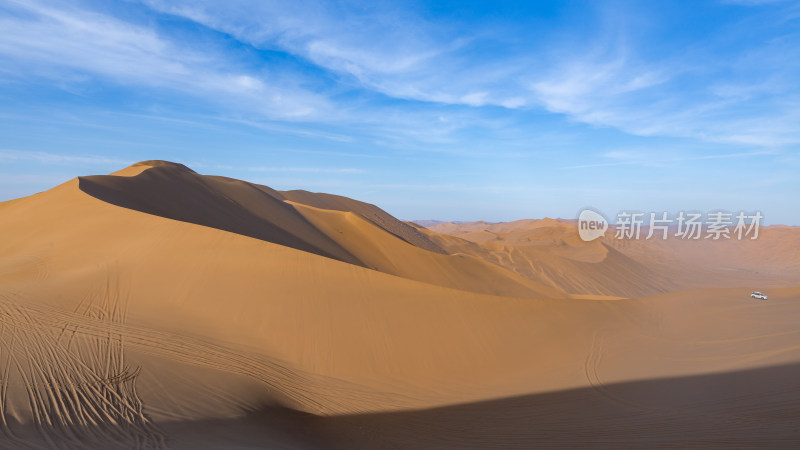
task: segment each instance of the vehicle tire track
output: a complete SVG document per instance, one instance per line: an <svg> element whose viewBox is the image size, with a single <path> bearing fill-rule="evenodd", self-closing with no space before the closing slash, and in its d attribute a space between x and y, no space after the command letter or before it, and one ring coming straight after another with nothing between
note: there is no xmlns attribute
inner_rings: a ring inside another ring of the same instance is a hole
<svg viewBox="0 0 800 450"><path fill-rule="evenodd" d="M752 416L748 416L728 412L718 413L702 411L694 407L686 407L682 408L676 407L649 405L627 399L615 393L610 389L608 384L603 382L599 374L600 365L605 353L605 344L607 337L602 329L597 329L592 337L592 344L585 360L584 370L586 378L590 385L596 392L612 402L623 405L636 411L641 414L645 414L663 421L678 420L688 414L701 417L708 421L723 424L727 426L768 424L772 423L772 419Z"/></svg>
<svg viewBox="0 0 800 450"><path fill-rule="evenodd" d="M251 354L199 339L121 323L104 321L51 307L39 306L25 306L26 313L37 318L39 325L35 328L63 329L65 325L81 336L93 338L107 338L110 331L115 339L135 347L141 351L182 362L247 376L260 382L279 401L291 407L318 415L329 415L384 410L387 406L400 407L413 405L414 399L401 395L376 391L354 383L314 374L310 374L273 359L257 354ZM0 314L0 321L10 327L21 328L32 328L30 321L21 321L7 315Z"/></svg>
<svg viewBox="0 0 800 450"><path fill-rule="evenodd" d="M126 304L119 298L118 279L110 279L100 300L82 298L78 311L85 302L88 314L103 331L92 335L82 333L68 322L55 326L35 311L22 306L7 295L0 295L0 352L7 356L0 360L3 364L3 378L0 383L0 396L3 400L0 411L4 411L6 403L6 392L12 379L11 371L8 367L13 362L19 378L27 393L32 421L46 447L63 449L92 447L113 449L166 448L165 439L144 414L143 405L136 392L135 382L140 369L128 367L125 363L122 338L116 335L115 324L124 321ZM3 416L1 422L5 434L17 447L33 447L14 436ZM6 332L12 337L6 340Z"/></svg>
<svg viewBox="0 0 800 450"><path fill-rule="evenodd" d="M614 402L636 409L649 409L621 397L611 392L609 388L601 381L599 374L599 369L604 353L604 338L602 329L598 329L594 333L592 337L591 347L585 361L584 369L587 380L592 388L598 393L604 397Z"/></svg>

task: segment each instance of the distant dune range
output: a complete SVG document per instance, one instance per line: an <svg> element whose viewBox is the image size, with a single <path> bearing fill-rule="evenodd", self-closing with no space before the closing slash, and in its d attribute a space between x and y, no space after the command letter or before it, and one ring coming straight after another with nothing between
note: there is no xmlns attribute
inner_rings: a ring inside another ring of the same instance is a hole
<svg viewBox="0 0 800 450"><path fill-rule="evenodd" d="M738 240L682 239L673 236L663 241L658 233L646 240L646 229L639 240L616 239L610 230L603 239L587 242L580 240L575 225L567 221L543 219L490 224L485 222L458 223L440 222L430 226L431 238L445 249L460 251L477 256L544 284L560 288L569 293L632 297L682 289L751 285L763 287L781 287L796 284L800 268L800 230L792 227L761 227L759 238ZM458 238L452 239L441 234Z"/></svg>
<svg viewBox="0 0 800 450"><path fill-rule="evenodd" d="M795 227L763 229L760 240L724 243L665 241L618 242L610 236L588 243L580 242L574 225L553 220L463 224L441 223L425 228L400 221L373 205L334 195L274 189L223 177L200 175L180 164L147 160L110 175L80 177L37 195L0 203L0 436L0 448L424 448L639 447L764 446L794 448L800 443L800 368L800 235ZM766 290L769 301L750 299L750 290Z"/></svg>

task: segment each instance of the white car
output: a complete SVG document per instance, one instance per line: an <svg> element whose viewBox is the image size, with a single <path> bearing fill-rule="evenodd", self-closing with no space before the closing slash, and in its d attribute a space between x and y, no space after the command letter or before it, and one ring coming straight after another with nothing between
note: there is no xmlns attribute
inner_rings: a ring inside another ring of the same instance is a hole
<svg viewBox="0 0 800 450"><path fill-rule="evenodd" d="M767 300L768 298L768 296L760 292L756 291L755 291L750 294L750 296L753 298Z"/></svg>

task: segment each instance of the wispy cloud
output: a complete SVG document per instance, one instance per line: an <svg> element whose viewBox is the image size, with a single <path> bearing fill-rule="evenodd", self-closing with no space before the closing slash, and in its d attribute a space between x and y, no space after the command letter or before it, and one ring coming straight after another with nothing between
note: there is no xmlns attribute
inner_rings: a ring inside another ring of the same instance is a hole
<svg viewBox="0 0 800 450"><path fill-rule="evenodd" d="M778 3L784 2L787 0L722 0L722 3L731 4L750 6L757 6L773 4Z"/></svg>
<svg viewBox="0 0 800 450"><path fill-rule="evenodd" d="M348 78L371 90L396 98L450 104L477 106L494 105L517 109L527 103L524 97L506 90L508 77L518 73L520 68L505 61L487 60L481 63L467 56L471 46L484 31L477 28L430 22L402 3L394 5L383 3L339 4L309 0L299 0L291 3L235 1L231 2L142 0L149 6L159 11L180 16L232 35L241 41L260 48L278 48L308 60L320 67Z"/></svg>
<svg viewBox="0 0 800 450"><path fill-rule="evenodd" d="M116 158L94 155L66 155L35 151L28 151L9 149L0 149L0 161L6 162L19 161L31 161L46 164L74 164L107 165L112 164L116 165L125 164L130 164L131 162Z"/></svg>
<svg viewBox="0 0 800 450"><path fill-rule="evenodd" d="M686 137L706 141L757 146L782 146L800 143L798 96L785 93L797 92L800 54L796 33L761 43L749 43L736 55L716 55L717 47L732 46L741 27L765 27L784 11L778 6L764 18L747 18L700 46L688 42L689 50L655 58L646 51L647 32L636 28L634 14L617 4L613 13L597 10L599 26L580 33L582 40L558 38L560 30L539 37L549 43L546 47L530 36L532 47L503 47L498 30L477 23L431 22L408 5L364 4L335 4L305 0L289 3L236 0L228 2L143 0L151 9L181 17L225 33L259 49L280 50L337 76L338 88L328 92L311 82L303 71L278 73L269 66L256 70L211 46L188 46L154 27L65 4L40 1L8 3L15 14L1 17L0 53L23 69L27 75L75 81L88 74L122 83L168 89L229 108L229 119L254 126L277 127L261 119L331 123L354 130L361 123L380 138L419 141L434 144L449 143L460 130L489 121L487 116L461 122L435 123L423 107L415 110L373 101L343 102L335 95L350 86L395 98L436 104L526 110L541 108L588 125L616 128L633 135ZM335 139L352 140L348 133L308 131Z"/></svg>
<svg viewBox="0 0 800 450"><path fill-rule="evenodd" d="M86 75L100 76L118 83L169 89L209 100L214 104L232 106L243 111L252 111L267 117L287 119L302 118L327 113L330 104L326 97L300 87L282 78L279 86L262 74L235 69L236 62L213 50L182 45L156 32L153 28L121 20L109 15L83 9L69 3L32 1L18 2L12 1L7 3L13 14L0 16L0 55L20 68L25 77L37 76L62 81L86 81Z"/></svg>
<svg viewBox="0 0 800 450"><path fill-rule="evenodd" d="M775 155L777 151L771 150L763 150L755 151L718 154L694 155L683 155L664 157L659 156L652 151L633 151L629 150L619 151L604 152L601 156L607 160L606 162L591 163L562 167L562 169L574 169L623 166L660 167L677 165L686 162L710 160L755 157L762 157L766 155Z"/></svg>
<svg viewBox="0 0 800 450"><path fill-rule="evenodd" d="M535 76L529 87L539 101L548 111L567 115L574 120L592 125L613 127L634 135L688 137L704 141L757 146L786 146L800 143L800 130L795 125L800 118L796 105L800 102L798 95L800 66L794 62L800 57L800 35L789 34L762 44L739 43L739 34L743 29L762 28L779 20L780 12L763 17L748 17L714 37L710 42L694 43L683 53L673 53L664 58L649 57L643 45L632 39L604 30L593 40L596 44L588 49L568 46L559 51L550 71L543 76ZM618 14L606 29L629 29L625 14ZM746 46L737 52L719 50L733 44Z"/></svg>
<svg viewBox="0 0 800 450"><path fill-rule="evenodd" d="M800 60L796 35L762 43L750 43L736 55L715 53L737 41L738 30L748 27L765 27L783 12L772 12L770 17L743 19L733 30L725 30L703 45L688 42L664 58L647 54L647 31L636 27L637 10L624 3L608 5L596 12L600 26L573 34L582 40L558 38L560 30L548 36L546 28L522 50L492 49L502 34L482 24L433 23L403 5L367 4L342 6L324 2L300 1L290 4L238 1L230 2L145 0L153 9L187 18L260 48L278 48L309 61L322 68L347 77L361 87L395 98L444 104L513 109L541 108L593 126L613 127L634 135L688 137L705 141L764 146L792 145L799 142L797 98L776 98L787 90L774 87L790 82L797 89L798 65L785 63L790 59ZM731 84L719 84L714 74L733 74ZM547 46L539 45L538 40L547 41Z"/></svg>
<svg viewBox="0 0 800 450"><path fill-rule="evenodd" d="M293 173L309 173L332 174L363 174L367 172L363 169L353 168L337 168L315 167L251 167L246 170L257 172Z"/></svg>

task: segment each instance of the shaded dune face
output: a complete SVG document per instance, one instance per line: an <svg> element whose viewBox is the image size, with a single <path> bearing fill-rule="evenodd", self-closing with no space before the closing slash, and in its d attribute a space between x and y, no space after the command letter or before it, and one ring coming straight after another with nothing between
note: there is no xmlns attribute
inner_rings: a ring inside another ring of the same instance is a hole
<svg viewBox="0 0 800 450"><path fill-rule="evenodd" d="M199 175L179 164L150 160L106 176L82 177L37 195L0 204L0 266L0 448L169 448L173 449L268 448L484 448L796 447L800 439L800 390L796 389L800 356L800 287L764 289L770 300L752 300L746 280L728 286L677 291L674 285L654 285L645 246L635 250L575 242L569 227L550 221L501 225L479 224L465 231L473 241L403 224L374 206L342 197L298 191L284 192L231 179ZM623 292L632 298L592 296L604 292ZM637 297L637 289L668 291Z"/></svg>
<svg viewBox="0 0 800 450"><path fill-rule="evenodd" d="M91 176L79 178L79 186L82 191L102 201L126 208L171 219L197 224L235 233L358 265L363 264L326 236L320 233L289 205L285 203L272 191L241 181L217 177L204 177L181 165L162 163L131 177L119 176Z"/></svg>

